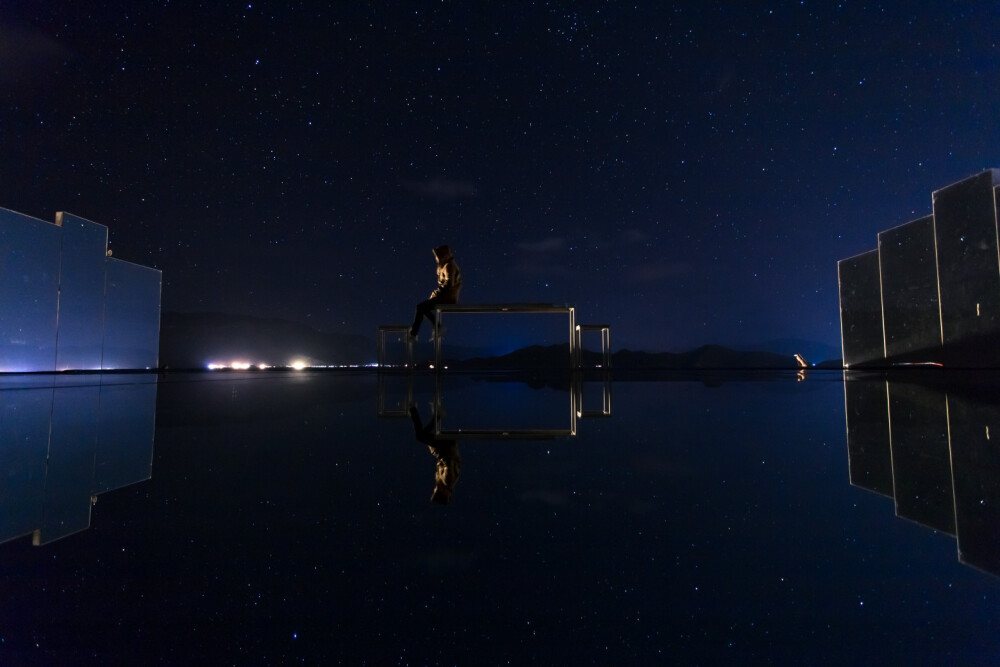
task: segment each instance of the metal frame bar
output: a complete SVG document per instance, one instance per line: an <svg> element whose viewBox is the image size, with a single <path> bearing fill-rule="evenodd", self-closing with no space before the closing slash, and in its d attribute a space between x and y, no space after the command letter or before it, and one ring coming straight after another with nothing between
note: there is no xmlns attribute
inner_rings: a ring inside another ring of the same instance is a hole
<svg viewBox="0 0 1000 667"><path fill-rule="evenodd" d="M582 339L582 333L585 331L595 331L600 333L601 339L602 368L611 368L611 357L610 326L605 324L581 324L576 326L576 357L574 361L574 366L578 368L582 366L582 352L583 348Z"/></svg>
<svg viewBox="0 0 1000 667"><path fill-rule="evenodd" d="M407 366L413 366L413 341L407 335L409 331L409 327L405 325L378 325L377 330L377 363L379 368L385 367L386 347L386 338L389 333L401 333L406 346L406 360Z"/></svg>
<svg viewBox="0 0 1000 667"><path fill-rule="evenodd" d="M577 327L575 323L575 306L566 304L529 303L497 303L493 304L439 304L434 307L435 320L434 325L434 369L440 368L441 356L442 322L444 313L473 313L478 314L491 313L495 314L510 313L564 313L568 315L569 323L569 340L570 366L576 366L578 358L577 346L578 338Z"/></svg>

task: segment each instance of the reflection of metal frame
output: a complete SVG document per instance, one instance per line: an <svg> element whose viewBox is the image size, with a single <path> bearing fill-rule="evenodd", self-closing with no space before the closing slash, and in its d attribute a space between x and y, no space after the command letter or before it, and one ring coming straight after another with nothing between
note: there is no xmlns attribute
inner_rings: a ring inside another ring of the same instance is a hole
<svg viewBox="0 0 1000 667"><path fill-rule="evenodd" d="M433 401L435 412L439 417L436 421L435 436L457 439L551 439L570 437L577 435L577 420L584 418L607 417L611 415L611 373L601 373L601 409L587 410L584 406L584 391L585 379L581 373L574 373L570 380L569 399L569 425L565 428L476 428L446 429L441 426L444 402L443 378L441 374L385 373L379 372L377 386L378 394L377 401L378 417L383 418L409 418L409 409L414 403L414 377L424 377L434 381L434 394ZM389 407L387 380L390 376L405 380L405 394L399 408Z"/></svg>
<svg viewBox="0 0 1000 667"><path fill-rule="evenodd" d="M379 417L394 418L409 417L408 409L414 402L414 382L412 373L408 373L404 376L400 375L390 376L393 377L406 377L406 396L401 409L391 409L387 408L386 374L379 372L377 380L377 413Z"/></svg>
<svg viewBox="0 0 1000 667"><path fill-rule="evenodd" d="M379 325L377 329L377 359L378 367L385 367L386 351L386 339L389 334L399 334L406 347L406 366L413 366L413 340L408 335L409 327L405 325Z"/></svg>
<svg viewBox="0 0 1000 667"><path fill-rule="evenodd" d="M577 430L578 406L578 393L575 389L575 383L569 394L569 428L516 428L512 429L492 428L475 428L447 429L443 428L442 408L443 404L442 377L438 373L435 380L435 393L434 397L435 409L438 418L435 422L435 436L444 438L461 439L552 439L576 436Z"/></svg>
<svg viewBox="0 0 1000 667"><path fill-rule="evenodd" d="M575 321L575 306L566 304L526 303L499 303L495 304L435 304L434 343L434 369L440 368L441 358L442 321L444 313L473 313L478 314L491 313L495 314L512 313L518 314L537 313L562 313L568 315L569 323L569 364L575 364L577 360L577 347L578 333Z"/></svg>
<svg viewBox="0 0 1000 667"><path fill-rule="evenodd" d="M602 385L602 404L600 410L588 410L584 408L583 391L584 381L582 377L578 376L574 378L574 390L577 394L578 416L582 418L605 417L611 416L611 378L610 373L604 373Z"/></svg>

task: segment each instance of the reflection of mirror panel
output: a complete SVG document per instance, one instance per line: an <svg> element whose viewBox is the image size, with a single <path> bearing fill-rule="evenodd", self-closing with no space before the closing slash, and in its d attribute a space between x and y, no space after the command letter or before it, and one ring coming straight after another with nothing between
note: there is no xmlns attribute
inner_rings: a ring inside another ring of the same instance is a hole
<svg viewBox="0 0 1000 667"><path fill-rule="evenodd" d="M0 308L0 372L33 372L54 370L55 359L61 230L55 225L5 209L0 209Z"/></svg>
<svg viewBox="0 0 1000 667"><path fill-rule="evenodd" d="M59 299L57 369L100 370L104 320L104 305L106 257L108 233L107 227L66 213L59 213L56 218L62 228L61 274Z"/></svg>
<svg viewBox="0 0 1000 667"><path fill-rule="evenodd" d="M45 486L46 462L54 388L50 386L33 387L0 388L0 542L29 534L42 524L42 504ZM52 378L45 378L51 384Z"/></svg>
<svg viewBox="0 0 1000 667"><path fill-rule="evenodd" d="M90 522L91 500L94 495L150 478L156 399L156 377L146 375L116 376L6 376L0 386L0 533L0 543L34 532L34 544L44 544L87 528Z"/></svg>
<svg viewBox="0 0 1000 667"><path fill-rule="evenodd" d="M91 488L93 479L95 451L97 446L98 416L101 398L101 386L95 385L56 388L53 397L48 462L46 473L42 520L34 539L36 544L45 544L86 529L90 526Z"/></svg>
<svg viewBox="0 0 1000 667"><path fill-rule="evenodd" d="M940 301L943 335L945 344L960 342L967 337L996 332L1000 327L1000 267L998 261L996 205L993 194L994 187L1000 179L1000 170L988 170L934 192L932 197L934 214L940 290Z"/></svg>
<svg viewBox="0 0 1000 667"><path fill-rule="evenodd" d="M864 487L886 493L887 484L881 473L870 474L885 467L883 454L874 455L860 444L872 443L876 452L879 434L888 432L891 423L891 477L888 487L894 495L898 515L957 537L959 561L1000 576L1000 449L994 445L1000 431L1000 389L993 378L963 373L949 375L942 371L922 376L906 371L888 381L845 373L845 391L847 398L847 426L852 484L865 477ZM887 424L880 423L879 413L888 413ZM858 464L863 460L877 463Z"/></svg>
<svg viewBox="0 0 1000 667"><path fill-rule="evenodd" d="M896 510L898 515L950 534L955 533L952 475L948 444L948 420L945 394L916 384L888 382L888 391L891 452Z"/></svg>
<svg viewBox="0 0 1000 667"><path fill-rule="evenodd" d="M845 374L845 404L847 416L847 437L850 478L851 484L887 496L893 496L892 461L890 443L886 381L878 378L853 377Z"/></svg>
<svg viewBox="0 0 1000 667"><path fill-rule="evenodd" d="M959 558L962 562L1000 575L1000 449L997 445L1000 434L1000 405L975 402L951 393L948 398L952 463L954 471L955 511Z"/></svg>
<svg viewBox="0 0 1000 667"><path fill-rule="evenodd" d="M156 368L158 361L161 271L115 259L107 259L107 272L103 358L103 369L133 369Z"/></svg>
<svg viewBox="0 0 1000 667"><path fill-rule="evenodd" d="M891 357L941 346L940 313L938 303L937 268L934 247L934 216L927 216L880 233L878 240L886 356Z"/></svg>
<svg viewBox="0 0 1000 667"><path fill-rule="evenodd" d="M842 260L838 264L843 354L843 363L847 366L884 359L884 344L878 250L873 250L854 257Z"/></svg>
<svg viewBox="0 0 1000 667"><path fill-rule="evenodd" d="M101 408L92 493L99 494L149 479L152 471L152 460L155 420L157 385L155 381L135 382L135 376L121 376L122 383L108 384L108 377L101 389Z"/></svg>

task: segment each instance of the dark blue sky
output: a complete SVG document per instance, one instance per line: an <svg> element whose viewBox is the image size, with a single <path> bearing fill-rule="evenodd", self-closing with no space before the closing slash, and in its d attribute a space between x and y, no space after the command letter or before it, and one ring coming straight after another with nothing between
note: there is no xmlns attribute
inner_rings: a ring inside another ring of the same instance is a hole
<svg viewBox="0 0 1000 667"><path fill-rule="evenodd" d="M605 3L165 2L7 3L0 7L0 205L50 221L62 209L107 225L115 256L164 270L163 308L235 312L303 321L323 330L372 334L377 323L405 321L434 285L432 246L452 244L465 277L464 301L573 301L582 321L611 323L615 347L679 350L703 343L745 344L792 336L840 346L836 261L876 246L876 232L930 213L931 191L1000 162L1000 3L992 2L687 2Z"/></svg>

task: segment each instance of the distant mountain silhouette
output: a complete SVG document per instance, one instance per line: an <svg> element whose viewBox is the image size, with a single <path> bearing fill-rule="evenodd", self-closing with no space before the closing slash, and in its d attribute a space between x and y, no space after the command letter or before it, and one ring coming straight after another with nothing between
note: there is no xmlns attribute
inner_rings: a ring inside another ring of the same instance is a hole
<svg viewBox="0 0 1000 667"><path fill-rule="evenodd" d="M612 355L612 368L617 369L793 369L799 368L794 356L758 351L738 351L716 345L706 345L685 353L656 353L622 350ZM461 368L502 369L567 367L569 354L567 345L527 347L499 357L483 357L463 360L449 361L449 365ZM583 359L585 366L592 367L601 361L600 354L584 350Z"/></svg>
<svg viewBox="0 0 1000 667"><path fill-rule="evenodd" d="M161 317L160 340L160 366L172 368L203 368L207 363L240 360L253 364L260 363L283 365L298 359L316 365L360 364L374 361L374 340L360 335L323 333L303 324L278 319L260 318L219 313L186 313L164 312Z"/></svg>
<svg viewBox="0 0 1000 667"><path fill-rule="evenodd" d="M786 338L745 345L734 345L729 347L738 351L762 351L785 355L801 354L808 362L818 364L828 360L839 359L841 352L840 348L824 343L802 339Z"/></svg>
<svg viewBox="0 0 1000 667"><path fill-rule="evenodd" d="M173 369L204 368L209 362L226 363L238 360L253 364L287 365L298 359L312 365L355 365L373 362L375 358L375 341L363 335L320 332L307 325L284 320L217 313L189 313L163 312L161 319L160 344L160 366ZM694 350L679 353L620 350L612 356L612 368L624 370L686 369L794 369L799 366L791 353L785 354L759 350L737 350L717 345L705 345ZM561 369L569 366L568 344L547 346L529 346L501 356L485 356L482 350L445 346L444 355L451 367L477 369ZM600 354L590 351L583 351L584 366L593 367L601 362ZM839 361L816 365L840 367Z"/></svg>

